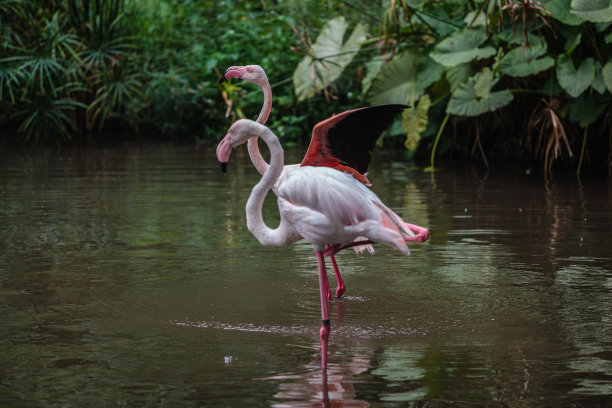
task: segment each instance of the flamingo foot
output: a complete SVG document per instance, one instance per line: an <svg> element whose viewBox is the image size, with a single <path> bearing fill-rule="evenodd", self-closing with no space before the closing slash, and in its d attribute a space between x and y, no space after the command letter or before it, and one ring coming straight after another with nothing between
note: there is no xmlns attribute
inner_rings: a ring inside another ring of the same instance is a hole
<svg viewBox="0 0 612 408"><path fill-rule="evenodd" d="M337 283L337 288L336 292L335 297L338 298L344 293L346 289L334 256L335 255L331 254L329 256L331 261L334 272L336 277ZM330 244L327 249L331 248Z"/></svg>
<svg viewBox="0 0 612 408"><path fill-rule="evenodd" d="M411 242L419 242L421 243L427 241L429 237L429 230L423 227L418 226L413 224L405 223L406 227L416 234L416 236L410 237L405 237L405 240Z"/></svg>
<svg viewBox="0 0 612 408"><path fill-rule="evenodd" d="M335 297L337 298L341 297L344 293L346 289L346 288L343 282L342 282L338 284Z"/></svg>

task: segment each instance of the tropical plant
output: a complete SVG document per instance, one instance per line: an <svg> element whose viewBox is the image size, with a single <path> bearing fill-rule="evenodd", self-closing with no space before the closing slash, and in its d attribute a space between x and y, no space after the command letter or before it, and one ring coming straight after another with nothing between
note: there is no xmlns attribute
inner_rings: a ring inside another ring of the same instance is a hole
<svg viewBox="0 0 612 408"><path fill-rule="evenodd" d="M119 130L164 137L186 137L214 141L236 117L254 117L261 106L261 91L242 81L217 85L221 71L232 65L259 64L267 70L274 94L274 107L269 123L287 144L305 143L314 124L336 112L368 104L400 103L411 105L380 143L401 147L407 156L429 161L432 169L438 156L475 155L488 165L492 156L531 160L536 157L547 172L560 165L573 166L578 172L587 164L612 166L612 9L608 0L356 0L297 1L293 0L240 1L126 0L0 0L0 122L5 140L19 135L21 140L62 142L79 135Z"/></svg>
<svg viewBox="0 0 612 408"><path fill-rule="evenodd" d="M2 119L5 128L14 129L28 140L51 140L60 141L71 138L76 132L84 130L85 125L91 130L95 121L101 127L105 119L115 113L126 112L127 102L141 97L138 83L131 77L131 85L126 85L124 73L135 71L128 64L128 51L132 49L129 37L125 35L126 29L121 23L123 0L114 0L106 2L82 0L58 1L41 1L5 0L0 3L0 15L2 42L0 49L0 104L4 113Z"/></svg>
<svg viewBox="0 0 612 408"><path fill-rule="evenodd" d="M373 41L386 45L362 65L367 71L363 84L366 99L372 104L401 103L412 105L403 115L404 145L411 153L429 149L431 153L430 168L434 168L434 156L449 119L453 122L454 139L462 146L469 144L466 134L473 134L472 155L477 150L488 167L483 138L488 138L488 147L492 151L496 142L490 135L509 134L499 144L507 145L507 139L518 145L526 145L543 158L543 165L548 173L554 160L564 156L571 159L575 150L581 151L577 170L579 174L585 153L612 166L612 77L612 6L608 0L554 0L548 1L510 0L442 1L398 0L390 1L380 20L380 35L371 40L361 40L360 44ZM314 61L324 61L340 52L331 48L304 57L294 73L296 96L304 98L331 84L350 63L336 64L333 71L317 68ZM327 25L317 37L316 44L342 44L344 30L330 30ZM588 127L597 127L592 145L590 150L585 147ZM310 67L316 75L304 75L305 67ZM428 125L433 121L440 123L437 134L434 127ZM462 135L456 129L474 129ZM602 158L600 146L609 153ZM538 138L530 137L535 129ZM337 24L336 18L326 24Z"/></svg>

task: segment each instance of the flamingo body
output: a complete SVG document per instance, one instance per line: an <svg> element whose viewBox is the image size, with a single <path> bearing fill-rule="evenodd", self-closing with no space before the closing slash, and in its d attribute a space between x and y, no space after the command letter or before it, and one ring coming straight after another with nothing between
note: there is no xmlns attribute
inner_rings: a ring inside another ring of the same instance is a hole
<svg viewBox="0 0 612 408"><path fill-rule="evenodd" d="M392 218L387 214L392 213L374 193L349 174L329 167L303 166L288 172L278 179L278 204L281 215L293 226L297 233L321 251L327 244L341 246L348 245L358 237L367 237L372 241L391 246L409 256L409 252L402 235L402 230L408 236L414 236L413 232L404 230L403 223L398 222L399 216Z"/></svg>

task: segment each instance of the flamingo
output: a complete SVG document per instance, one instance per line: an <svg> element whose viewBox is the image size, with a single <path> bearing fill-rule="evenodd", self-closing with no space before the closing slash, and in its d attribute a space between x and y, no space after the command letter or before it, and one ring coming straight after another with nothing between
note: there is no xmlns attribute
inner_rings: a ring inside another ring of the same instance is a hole
<svg viewBox="0 0 612 408"><path fill-rule="evenodd" d="M318 270L322 324L319 332L321 343L321 368L327 367L327 349L330 327L328 298L329 286L324 258L346 248L359 244L377 242L396 249L405 255L411 254L405 242L425 242L430 234L426 228L406 223L395 213L381 202L377 195L349 173L325 166L302 166L283 172L284 152L276 135L268 128L254 121L242 119L233 124L217 147L216 154L219 162L227 164L232 149L255 137L261 138L267 145L271 155L269 167L253 189L246 205L247 227L263 246L285 246L302 239L312 243L316 256ZM262 208L265 197L274 185L277 190L277 201L280 214L280 225L273 230L265 224L262 214ZM365 237L366 242L354 242L357 237Z"/></svg>
<svg viewBox="0 0 612 408"><path fill-rule="evenodd" d="M367 170L375 143L384 129L388 127L395 116L406 107L402 105L389 105L378 107L373 111L361 112L364 108L346 111L319 123L314 128L310 146L301 165L326 166L336 168L347 172L366 185L372 186L366 176ZM257 120L261 125L265 124L269 117L272 105L272 91L266 73L260 65L230 66L219 80L219 84L231 78L239 78L259 86L262 90L264 97L264 102ZM250 159L259 173L263 175L269 166L261 154L258 144L258 137L254 136L248 140L247 147ZM334 255L329 255L337 282L335 297L339 298L345 292L346 288L337 265ZM353 246L356 252L360 252L366 249L373 254L373 248L370 244ZM300 166L300 164L293 164L282 167L284 171ZM277 195L277 188L273 184L272 190ZM331 291L327 295L331 301Z"/></svg>

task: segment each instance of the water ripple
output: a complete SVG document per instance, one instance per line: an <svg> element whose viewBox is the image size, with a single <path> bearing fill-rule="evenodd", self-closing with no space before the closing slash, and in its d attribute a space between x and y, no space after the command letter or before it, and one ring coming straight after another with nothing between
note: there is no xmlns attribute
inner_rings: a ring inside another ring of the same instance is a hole
<svg viewBox="0 0 612 408"><path fill-rule="evenodd" d="M171 321L170 323L177 326L228 331L246 332L255 333L264 333L288 336L300 335L298 336L318 334L318 327L314 326L298 325L261 325L250 323L227 323L215 321ZM368 325L364 326L346 325L332 326L332 332L334 336L357 339L378 339L391 336L402 336L427 335L430 329L423 327L395 327L379 325Z"/></svg>

